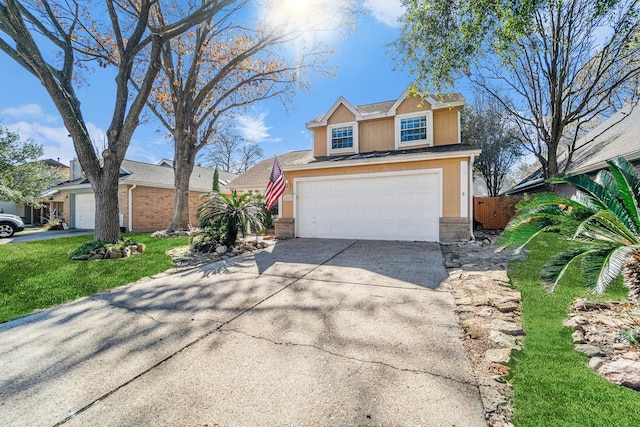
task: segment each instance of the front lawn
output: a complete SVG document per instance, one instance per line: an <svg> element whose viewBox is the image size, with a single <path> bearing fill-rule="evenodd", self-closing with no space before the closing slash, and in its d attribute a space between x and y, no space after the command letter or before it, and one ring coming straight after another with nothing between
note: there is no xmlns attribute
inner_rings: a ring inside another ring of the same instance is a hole
<svg viewBox="0 0 640 427"><path fill-rule="evenodd" d="M572 330L561 325L576 297L587 296L594 298L583 284L579 271L575 269L567 275L554 294L548 294L542 287L539 279L541 267L550 255L560 250L561 243L555 234L546 234L538 238L528 246L526 261L514 261L509 264L509 276L515 288L521 291L523 300L523 324L527 333L523 352L513 352L512 373L515 395L515 412L513 421L517 427L532 426L640 426L640 393L609 383L587 366L588 358L574 350L571 337ZM627 289L617 281L600 299L626 299Z"/></svg>
<svg viewBox="0 0 640 427"><path fill-rule="evenodd" d="M129 238L146 245L146 250L143 254L128 258L113 260L85 261L72 261L67 258L67 252L90 240L94 237L89 235L23 243L0 245L0 322L41 309L50 307L101 291L130 283L144 277L153 275L172 267L171 260L165 253L167 249L188 244L188 238L163 239L151 238L149 234L125 234L122 238Z"/></svg>

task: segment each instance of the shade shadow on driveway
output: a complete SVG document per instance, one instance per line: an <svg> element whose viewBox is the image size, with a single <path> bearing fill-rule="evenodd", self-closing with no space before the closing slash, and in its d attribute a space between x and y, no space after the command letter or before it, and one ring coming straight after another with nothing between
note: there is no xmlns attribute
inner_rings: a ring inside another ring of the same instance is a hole
<svg viewBox="0 0 640 427"><path fill-rule="evenodd" d="M481 401L461 342L452 295L437 288L446 276L438 244L297 239L277 244L269 250L197 268L165 274L0 325L0 417L11 425L184 425L484 425Z"/></svg>

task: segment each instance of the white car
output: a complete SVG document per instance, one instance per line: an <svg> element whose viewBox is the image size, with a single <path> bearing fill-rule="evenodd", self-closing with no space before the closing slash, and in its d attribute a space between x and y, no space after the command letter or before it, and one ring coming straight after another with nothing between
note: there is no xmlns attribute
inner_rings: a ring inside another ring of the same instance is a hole
<svg viewBox="0 0 640 427"><path fill-rule="evenodd" d="M14 235L14 233L24 230L25 226L21 218L15 215L9 214L0 213L0 238L8 238Z"/></svg>

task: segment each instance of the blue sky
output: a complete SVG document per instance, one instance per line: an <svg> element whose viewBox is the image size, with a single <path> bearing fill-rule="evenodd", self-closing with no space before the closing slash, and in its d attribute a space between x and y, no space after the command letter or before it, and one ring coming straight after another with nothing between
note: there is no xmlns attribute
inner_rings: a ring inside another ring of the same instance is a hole
<svg viewBox="0 0 640 427"><path fill-rule="evenodd" d="M339 96L343 96L355 105L384 101L397 98L412 81L406 70L393 71L393 59L385 45L395 40L399 34L398 16L403 12L399 0L367 0L365 4L366 14L358 19L357 27L346 34L346 39L334 38L332 44L336 51L329 59L331 65L336 66L336 76L332 79L313 79L311 93L302 92L295 95L293 102L285 108L280 102L269 101L256 105L238 118L239 131L247 139L259 143L267 157L293 150L311 149L311 132L306 129L305 123L328 110ZM0 67L3 77L0 82L0 124L19 134L24 139L31 139L45 147L44 157L58 159L67 166L75 154L71 140L49 96L37 80L16 64L6 55L0 52ZM94 139L100 144L112 114L113 102L113 75L111 71L101 69L88 76L87 83L78 91L85 120ZM161 159L173 157L173 147L158 122L151 120L140 126L134 135L126 157L132 160L155 163ZM470 97L470 87L457 87L456 90Z"/></svg>

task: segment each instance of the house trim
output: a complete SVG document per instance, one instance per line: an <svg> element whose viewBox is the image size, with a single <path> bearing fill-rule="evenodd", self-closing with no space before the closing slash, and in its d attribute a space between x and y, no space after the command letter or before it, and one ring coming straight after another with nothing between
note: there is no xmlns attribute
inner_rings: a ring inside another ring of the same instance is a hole
<svg viewBox="0 0 640 427"><path fill-rule="evenodd" d="M317 162L300 165L288 165L282 167L283 171L293 171L319 169L358 166L367 165L388 164L429 160L434 160L456 158L475 156L479 155L482 150L464 150L462 151L454 151L446 153L439 152L437 153L420 153L394 156L352 160L330 161Z"/></svg>

